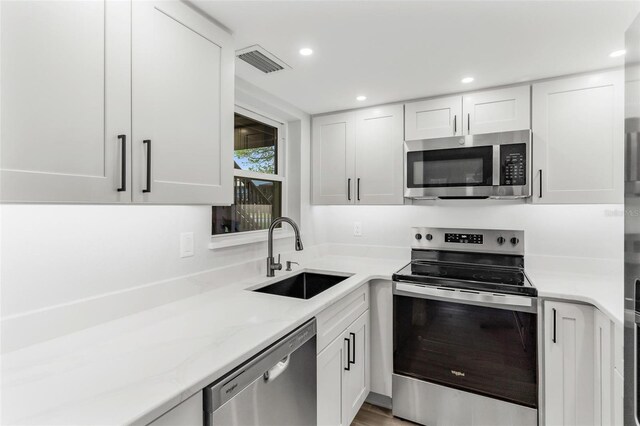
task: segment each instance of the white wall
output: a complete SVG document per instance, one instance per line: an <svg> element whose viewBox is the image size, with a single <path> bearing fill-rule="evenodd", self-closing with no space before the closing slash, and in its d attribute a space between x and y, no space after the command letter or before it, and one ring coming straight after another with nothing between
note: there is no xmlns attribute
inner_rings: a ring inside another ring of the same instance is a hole
<svg viewBox="0 0 640 426"><path fill-rule="evenodd" d="M259 258L266 257L266 243L262 242L212 251L207 248L211 233L211 206L93 205L1 205L1 248L2 258L0 303L2 318L120 291L159 281ZM308 197L301 197L301 167L307 167L301 159L301 146L309 144L309 116L297 109L238 79L236 83L236 100L252 109L292 123L287 148L287 174L292 183L287 190L291 205L290 214L300 221L305 245L313 244L313 232L309 228L308 220L301 219L301 206L308 205ZM179 236L180 232L195 232L195 256L188 258L179 258ZM276 249L289 251L293 247L291 239L276 241Z"/></svg>
<svg viewBox="0 0 640 426"><path fill-rule="evenodd" d="M312 206L312 215L318 234L320 242L408 247L411 243L410 226L516 229L525 230L525 255L544 255L601 258L621 260L623 249L623 228L622 205L533 205L520 202L488 200L462 201L439 201L418 205L388 206ZM357 221L362 222L363 237L353 237L353 224Z"/></svg>

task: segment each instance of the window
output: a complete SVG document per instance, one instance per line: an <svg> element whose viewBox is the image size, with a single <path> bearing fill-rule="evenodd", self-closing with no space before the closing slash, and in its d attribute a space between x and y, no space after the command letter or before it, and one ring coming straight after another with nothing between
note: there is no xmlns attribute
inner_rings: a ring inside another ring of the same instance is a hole
<svg viewBox="0 0 640 426"><path fill-rule="evenodd" d="M262 230L267 229L274 218L283 215L283 186L282 153L283 126L279 123L265 118L244 109L237 108L234 121L234 202L231 206L213 207L212 224L212 234L217 235Z"/></svg>

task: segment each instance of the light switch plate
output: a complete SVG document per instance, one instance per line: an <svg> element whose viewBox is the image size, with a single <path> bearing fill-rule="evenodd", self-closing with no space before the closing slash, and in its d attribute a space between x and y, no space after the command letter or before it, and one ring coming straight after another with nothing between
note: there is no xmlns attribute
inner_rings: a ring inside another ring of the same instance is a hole
<svg viewBox="0 0 640 426"><path fill-rule="evenodd" d="M362 235L362 223L358 221L359 222L354 222L353 235L357 237L361 237Z"/></svg>
<svg viewBox="0 0 640 426"><path fill-rule="evenodd" d="M194 232L184 232L180 234L180 257L182 258L194 256Z"/></svg>

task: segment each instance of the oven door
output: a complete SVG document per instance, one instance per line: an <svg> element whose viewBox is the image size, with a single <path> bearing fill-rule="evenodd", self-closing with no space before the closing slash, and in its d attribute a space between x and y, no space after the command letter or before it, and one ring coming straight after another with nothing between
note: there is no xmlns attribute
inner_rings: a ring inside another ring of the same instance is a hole
<svg viewBox="0 0 640 426"><path fill-rule="evenodd" d="M537 314L536 298L459 290L399 282L394 282L394 306L393 310L394 344L393 361L395 374L536 409L538 405Z"/></svg>

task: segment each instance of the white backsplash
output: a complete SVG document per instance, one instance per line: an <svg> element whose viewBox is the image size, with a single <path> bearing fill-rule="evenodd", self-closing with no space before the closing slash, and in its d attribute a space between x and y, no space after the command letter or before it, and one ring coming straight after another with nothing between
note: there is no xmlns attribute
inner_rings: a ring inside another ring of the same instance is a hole
<svg viewBox="0 0 640 426"><path fill-rule="evenodd" d="M513 229L525 231L525 254L536 255L616 259L622 259L623 245L623 205L534 205L521 202L488 200L462 201L433 201L425 205L377 206L313 206L312 219L317 231L319 242L381 246L410 247L412 235L409 229L413 226ZM360 222L362 226L362 237L353 236L354 222Z"/></svg>

